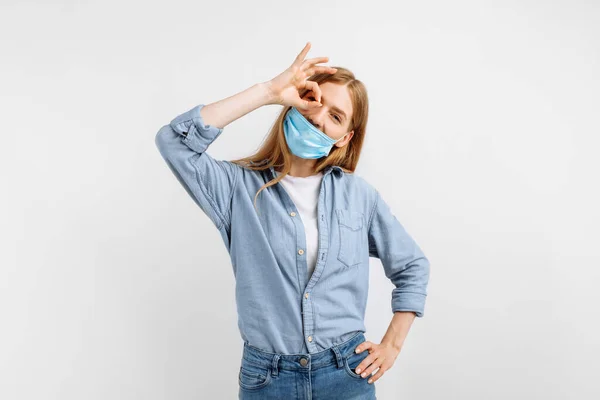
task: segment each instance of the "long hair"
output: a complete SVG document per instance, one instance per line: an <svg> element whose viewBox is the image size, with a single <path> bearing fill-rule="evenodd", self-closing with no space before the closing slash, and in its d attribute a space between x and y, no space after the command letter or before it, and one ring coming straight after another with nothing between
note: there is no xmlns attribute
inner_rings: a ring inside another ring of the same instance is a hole
<svg viewBox="0 0 600 400"><path fill-rule="evenodd" d="M307 79L321 84L328 82L345 85L348 89L352 105L352 115L348 131L355 130L351 140L343 147L333 146L331 152L326 156L319 158L316 163L315 173L319 172L328 166L338 166L348 173L354 172L359 159L364 140L368 116L368 99L366 87L361 81L356 79L351 71L342 67L332 67L338 70L333 74L328 73L316 74ZM253 155L230 161L246 168L261 171L274 166L281 167L281 175L264 184L257 192L254 199L254 206L256 211L256 199L262 190L277 183L290 172L292 156L284 136L283 123L286 114L291 107L286 105L280 113L259 149ZM301 99L311 90L306 88L299 92Z"/></svg>

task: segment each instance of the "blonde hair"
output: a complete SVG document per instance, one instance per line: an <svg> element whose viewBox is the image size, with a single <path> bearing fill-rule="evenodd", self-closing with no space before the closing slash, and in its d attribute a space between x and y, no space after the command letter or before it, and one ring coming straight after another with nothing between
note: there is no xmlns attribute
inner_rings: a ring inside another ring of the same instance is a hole
<svg viewBox="0 0 600 400"><path fill-rule="evenodd" d="M315 169L316 174L328 166L338 166L348 173L353 173L355 169L359 159L364 140L368 116L368 99L366 87L361 81L356 79L351 71L342 67L333 67L337 69L335 74L325 73L313 75L307 79L321 84L328 82L345 85L348 89L352 105L352 114L348 131L355 130L351 140L343 147L334 146L328 155L318 160ZM260 148L253 155L230 161L246 168L261 171L269 169L274 166L281 166L281 175L264 184L257 192L254 199L254 206L256 210L256 199L262 190L279 182L291 170L291 154L284 136L283 123L286 113L291 107L286 105L280 113ZM310 89L302 89L299 94L302 99Z"/></svg>

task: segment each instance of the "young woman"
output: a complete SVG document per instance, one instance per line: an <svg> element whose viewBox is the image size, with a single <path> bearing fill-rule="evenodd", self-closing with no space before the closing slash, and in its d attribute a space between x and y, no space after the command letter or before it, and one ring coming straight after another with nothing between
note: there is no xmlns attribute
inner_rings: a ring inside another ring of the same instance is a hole
<svg viewBox="0 0 600 400"><path fill-rule="evenodd" d="M239 330L244 343L238 379L240 399L375 399L375 382L393 365L415 316L423 317L429 274L429 262L420 248L395 217L379 192L362 178L354 174L366 132L368 101L365 86L347 69L318 65L327 61L327 56L304 60L311 46L308 42L289 68L271 80L257 84L235 95L207 105L201 104L178 116L160 129L155 138L159 151L181 184L218 229L230 255L235 279ZM205 151L229 123L266 104L281 104L283 109L262 146L254 155L234 161L216 160ZM392 322L380 344L366 341L364 320L369 280L369 257L380 258L387 277L396 285L391 294Z"/></svg>

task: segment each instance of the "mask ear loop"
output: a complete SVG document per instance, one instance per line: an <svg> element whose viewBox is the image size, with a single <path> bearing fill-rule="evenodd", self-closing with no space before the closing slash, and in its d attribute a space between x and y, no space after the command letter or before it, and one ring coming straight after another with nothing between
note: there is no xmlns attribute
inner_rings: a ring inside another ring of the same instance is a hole
<svg viewBox="0 0 600 400"><path fill-rule="evenodd" d="M347 133L334 142L335 143L339 142L340 141L346 136L351 132L349 132Z"/></svg>

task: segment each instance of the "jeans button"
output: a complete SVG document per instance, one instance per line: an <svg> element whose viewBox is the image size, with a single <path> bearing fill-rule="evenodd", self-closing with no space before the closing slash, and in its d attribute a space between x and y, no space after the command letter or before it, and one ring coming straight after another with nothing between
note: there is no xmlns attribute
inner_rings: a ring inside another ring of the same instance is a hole
<svg viewBox="0 0 600 400"><path fill-rule="evenodd" d="M301 358L300 360L300 364L304 367L308 364L308 360L305 358Z"/></svg>

